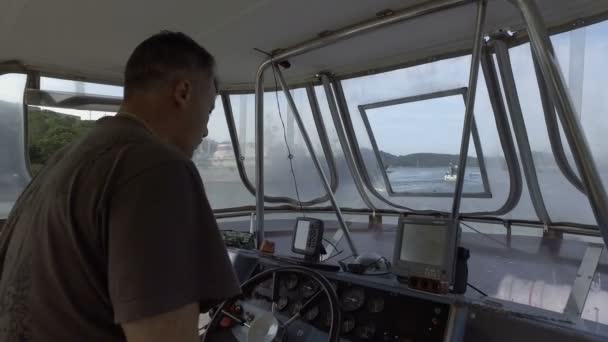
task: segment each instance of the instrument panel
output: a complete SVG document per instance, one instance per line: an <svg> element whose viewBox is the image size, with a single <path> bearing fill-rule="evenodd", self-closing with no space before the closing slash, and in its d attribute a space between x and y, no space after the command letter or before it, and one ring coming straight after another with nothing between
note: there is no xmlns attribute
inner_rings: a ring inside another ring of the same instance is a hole
<svg viewBox="0 0 608 342"><path fill-rule="evenodd" d="M328 277L338 296L342 317L341 339L355 342L362 341L384 341L405 342L428 341L442 341L445 334L449 313L449 305L411 297L341 280L336 274L336 278ZM279 280L279 298L275 304L276 313L289 318L299 311L303 304L317 292L318 286L315 282L305 277L294 274L283 274ZM331 322L331 316L326 298L322 298L301 316L304 321L322 331L327 331ZM270 301L271 295L271 280L257 285L252 294L253 298Z"/></svg>

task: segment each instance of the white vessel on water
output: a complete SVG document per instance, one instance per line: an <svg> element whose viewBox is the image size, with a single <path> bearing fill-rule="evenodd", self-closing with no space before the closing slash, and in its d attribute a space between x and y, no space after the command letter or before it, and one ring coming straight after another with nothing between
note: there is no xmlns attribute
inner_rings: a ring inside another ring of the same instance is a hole
<svg viewBox="0 0 608 342"><path fill-rule="evenodd" d="M457 178L458 169L458 165L453 165L451 162L444 176L444 181L449 182L456 182Z"/></svg>
<svg viewBox="0 0 608 342"><path fill-rule="evenodd" d="M78 137L80 125L55 118L36 121L34 107L70 109L88 118L91 111L115 112L122 101L122 69L131 49L144 38L165 28L186 32L216 55L221 90L209 126L209 141L221 142L219 146L205 145L196 161L220 228L230 232L231 259L243 285L243 296L233 300L242 310L237 316L217 309L203 339L213 342L224 332L234 341L247 341L249 327L271 327L285 335L274 341L488 341L605 341L608 337L608 281L608 252L608 199L605 186L608 182L608 105L605 92L608 87L608 0L422 0L330 1L238 0L178 1L2 0L0 42L0 222L33 175L32 164L46 161L40 156ZM448 159L432 159L434 190L393 191L387 174L401 164L385 169L379 151L399 146L407 139L403 152L451 153L459 145L458 159L440 179ZM293 264L294 225L298 216L323 220L325 261ZM466 183L476 183L472 191L456 173L475 157L480 174L467 175ZM258 252L265 239L274 242L277 256ZM254 235L255 249L249 241L238 246L239 234ZM381 260L395 261L389 270ZM468 258L468 279L463 270Z"/></svg>

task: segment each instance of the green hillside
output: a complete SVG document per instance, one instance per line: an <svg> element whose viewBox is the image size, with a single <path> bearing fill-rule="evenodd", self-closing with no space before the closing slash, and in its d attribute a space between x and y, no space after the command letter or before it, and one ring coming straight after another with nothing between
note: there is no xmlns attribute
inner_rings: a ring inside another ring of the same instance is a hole
<svg viewBox="0 0 608 342"><path fill-rule="evenodd" d="M82 120L78 117L55 112L53 111L30 107L28 114L28 141L30 164L32 173L36 174L54 153L77 137L87 132L95 121Z"/></svg>

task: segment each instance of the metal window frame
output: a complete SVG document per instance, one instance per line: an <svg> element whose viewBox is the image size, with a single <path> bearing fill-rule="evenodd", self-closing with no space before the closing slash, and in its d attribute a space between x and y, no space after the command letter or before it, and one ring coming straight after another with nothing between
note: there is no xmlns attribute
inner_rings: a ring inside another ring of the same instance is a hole
<svg viewBox="0 0 608 342"><path fill-rule="evenodd" d="M538 178L538 174L533 157L522 110L511 64L509 51L505 43L499 40L495 40L493 45L505 97L509 112L514 133L519 151L519 155L522 160L523 171L525 176L530 197L536 214L540 221L547 225L551 225L551 220L547 210L545 204Z"/></svg>
<svg viewBox="0 0 608 342"><path fill-rule="evenodd" d="M330 113L342 151L350 173L359 194L374 216L377 209L369 197L362 182L362 177L353 159L353 152L348 143L340 116L338 112L338 107L335 94L332 88L330 76L327 74L320 74L320 78L327 100Z"/></svg>
<svg viewBox="0 0 608 342"><path fill-rule="evenodd" d="M552 43L549 37L549 33L538 8L534 2L529 0L509 0L519 10L522 18L527 25L532 51L538 61L540 71L547 82L547 88L551 97L555 102L558 114L562 120L565 135L573 152L574 159L584 185L587 196L603 239L605 244L608 245L608 195L602 181L592 154L577 115L559 64L556 58Z"/></svg>
<svg viewBox="0 0 608 342"><path fill-rule="evenodd" d="M491 98L492 105L498 133L510 176L510 190L507 198L503 205L498 210L461 213L461 217L499 216L509 213L520 202L522 191L522 177L510 127L502 97ZM353 152L353 159L360 173L361 179L368 191L377 199L395 209L407 211L413 214L430 215L439 215L448 216L450 212L437 210L419 210L411 208L392 202L377 191L373 185L369 174L362 158L353 124L342 86L342 81L350 78L331 78L331 82L335 91L335 96L342 122L344 123L344 129L347 141L340 144L347 145ZM494 64L490 64L491 68L487 68L487 64L482 62L482 68L489 94L500 94L500 88ZM489 54L488 46L483 53ZM457 58L463 56L455 56L451 58ZM425 63L434 62L425 60Z"/></svg>
<svg viewBox="0 0 608 342"><path fill-rule="evenodd" d="M359 111L371 143L374 154L377 162L380 167L382 176L388 193L390 197L453 197L456 192L418 192L394 191L380 154L380 150L368 116L367 111L371 109L378 109L398 105L449 97L458 95L462 96L464 105L466 106L467 88L462 87L453 89L428 93L365 104L358 106ZM480 139L474 117L472 123L471 132L480 169L483 187L483 192L463 192L463 198L492 198L492 193L490 188L486 166Z"/></svg>
<svg viewBox="0 0 608 342"><path fill-rule="evenodd" d="M509 175L509 181L510 187L508 197L503 205L492 214L497 215L503 215L508 213L516 207L521 198L523 187L523 183L520 165L517 155L516 148L509 122L508 116L499 82L499 79L495 64L488 46L486 45L482 52L480 62L486 85L490 102L494 115L496 127ZM484 215L483 211L478 213L468 213L468 215Z"/></svg>
<svg viewBox="0 0 608 342"><path fill-rule="evenodd" d="M305 89L311 109L313 120L318 133L322 148L328 167L332 192L335 194L338 188L339 183L339 179L333 151L331 147L325 126L321 116L318 102L312 83L296 89ZM244 185L252 195L256 196L256 188L249 178L244 163L245 157L242 153L233 112L230 96L237 95L252 94L250 93L222 93L222 99L226 118L236 160L238 173ZM299 210L300 206L307 207L326 202L330 200L329 196L326 194L310 200L299 202L295 198L283 196L276 196L264 195L264 201L270 203L285 203L293 205L295 210Z"/></svg>
<svg viewBox="0 0 608 342"><path fill-rule="evenodd" d="M315 50L351 37L414 18L447 9L468 4L470 0L438 0L431 2L427 2L396 12L392 15L363 22L334 31L327 35L303 42L281 51L262 62L257 69L255 80L255 90L256 96L255 107L256 133L255 137L256 147L256 217L257 239L258 243L262 242L264 235L264 163L263 155L264 151L263 123L264 101L263 97L264 89L264 72L273 64L304 53Z"/></svg>
<svg viewBox="0 0 608 342"><path fill-rule="evenodd" d="M559 118L555 109L554 101L549 94L546 81L540 70L537 58L531 50L531 54L540 93L541 104L543 109L550 144L556 163L558 167L565 177L573 186L584 194L586 194L586 192L582 181L571 166L566 156L562 141L557 118Z"/></svg>
<svg viewBox="0 0 608 342"><path fill-rule="evenodd" d="M417 65L440 59L451 58L468 54L468 52L460 50L449 53L432 56L417 60L377 69L354 73L347 75L343 75L343 78L350 78L393 70L401 68L405 65L410 66ZM63 78L67 79L79 76L73 73L58 73L51 70L40 69L25 67L17 62L12 61L0 63L0 69L5 70L7 65L15 65L19 67L18 71L23 72L28 74L28 79L31 75L43 73L46 76ZM599 15L592 18L587 18L578 22L568 23L552 29L548 30L551 34L564 32L577 27L587 26L606 19L606 15ZM321 42L308 42L298 45L298 47L305 50L294 53L299 54L315 48L327 45L344 38L342 37L330 37L329 39L325 39ZM520 45L529 41L530 37L526 33L522 31L523 34L519 34L516 40L509 42L509 47ZM111 80L100 78L99 79L82 77L81 80L106 84L116 85L120 85L119 80ZM391 20L401 21L424 13L411 14L409 9L405 9L405 14L398 12L398 18L391 18ZM384 25L373 21L372 26L363 27L363 31L374 29ZM573 223L562 223L566 225L575 227L594 228L598 227L592 226ZM434 6L434 10L439 10L441 6L446 6L447 2L443 2L445 3ZM288 55L293 53L292 49L282 50ZM464 3L455 1L452 5L454 7ZM351 29L357 31L360 25L354 25ZM320 44L310 49L311 44ZM259 203L256 203L256 208L260 208ZM23 123L28 123L26 118ZM426 6L427 10L432 6ZM27 139L25 133L23 138ZM558 224L554 222L551 226ZM27 154L27 147L24 149ZM260 107L256 104L256 109ZM424 12L425 6L422 6ZM25 158L29 161L29 157Z"/></svg>

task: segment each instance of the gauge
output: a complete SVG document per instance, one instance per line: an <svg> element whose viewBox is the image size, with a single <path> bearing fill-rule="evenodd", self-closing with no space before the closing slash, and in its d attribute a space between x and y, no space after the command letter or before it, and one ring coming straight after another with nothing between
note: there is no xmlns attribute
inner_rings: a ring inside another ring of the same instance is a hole
<svg viewBox="0 0 608 342"><path fill-rule="evenodd" d="M294 274L290 274L285 281L285 286L288 290L292 290L296 288L298 284L298 277Z"/></svg>
<svg viewBox="0 0 608 342"><path fill-rule="evenodd" d="M310 298L311 297L316 293L318 286L316 282L311 280L307 280L302 286L301 291L302 296L306 299Z"/></svg>
<svg viewBox="0 0 608 342"><path fill-rule="evenodd" d="M379 296L376 296L369 299L368 298L367 307L368 311L372 313L378 313L384 310L385 303L384 298Z"/></svg>
<svg viewBox="0 0 608 342"><path fill-rule="evenodd" d="M344 291L340 299L341 304L343 310L348 312L357 310L361 308L364 304L365 300L365 291L361 288L354 287L348 289Z"/></svg>
<svg viewBox="0 0 608 342"><path fill-rule="evenodd" d="M350 315L347 315L343 321L342 324L342 332L346 334L349 333L355 328L356 322L354 317Z"/></svg>
<svg viewBox="0 0 608 342"><path fill-rule="evenodd" d="M293 316L299 313L303 305L301 302L296 302L292 304L289 310L290 314Z"/></svg>
<svg viewBox="0 0 608 342"><path fill-rule="evenodd" d="M308 321L312 321L318 317L319 313L319 308L318 306L314 306L310 309L304 314L304 318Z"/></svg>
<svg viewBox="0 0 608 342"><path fill-rule="evenodd" d="M361 339L368 340L373 338L376 332L376 327L373 322L368 322L358 326L355 332L357 336Z"/></svg>
<svg viewBox="0 0 608 342"><path fill-rule="evenodd" d="M288 306L289 302L288 298L286 297L280 297L276 304L276 308L280 311L282 311Z"/></svg>

